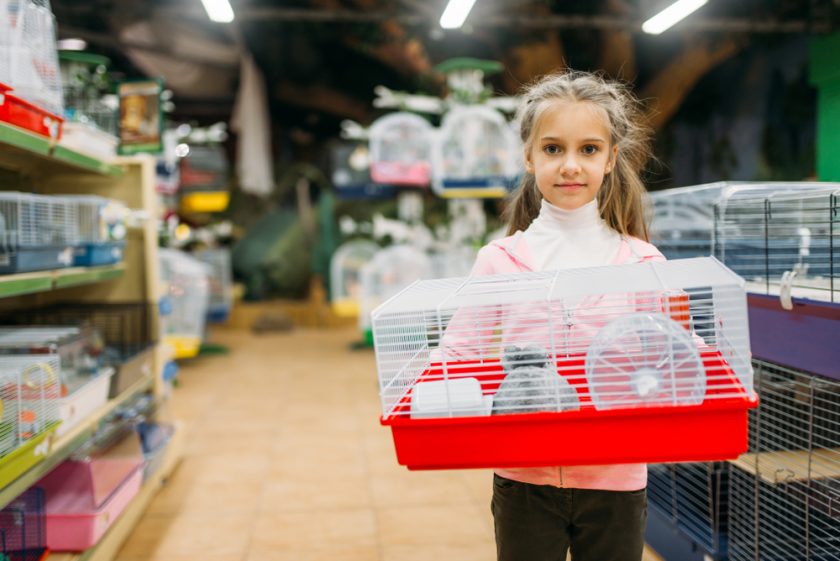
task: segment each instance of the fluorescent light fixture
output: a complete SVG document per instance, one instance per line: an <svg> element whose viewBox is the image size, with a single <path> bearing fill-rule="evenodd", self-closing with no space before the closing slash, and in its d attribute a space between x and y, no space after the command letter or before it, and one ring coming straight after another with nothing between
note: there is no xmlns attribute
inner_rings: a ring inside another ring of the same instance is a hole
<svg viewBox="0 0 840 561"><path fill-rule="evenodd" d="M708 0L679 0L646 21L642 25L642 30L647 33L652 34L659 34L666 30L707 3Z"/></svg>
<svg viewBox="0 0 840 561"><path fill-rule="evenodd" d="M234 12L228 0L201 0L209 18L214 22L225 23L229 23L233 21L234 17Z"/></svg>
<svg viewBox="0 0 840 561"><path fill-rule="evenodd" d="M78 38L68 38L66 39L62 39L57 41L56 46L58 50L77 51L82 51L87 48L87 44L85 40Z"/></svg>
<svg viewBox="0 0 840 561"><path fill-rule="evenodd" d="M449 1L440 18L440 26L445 29L456 29L461 27L469 14L476 0L449 0Z"/></svg>

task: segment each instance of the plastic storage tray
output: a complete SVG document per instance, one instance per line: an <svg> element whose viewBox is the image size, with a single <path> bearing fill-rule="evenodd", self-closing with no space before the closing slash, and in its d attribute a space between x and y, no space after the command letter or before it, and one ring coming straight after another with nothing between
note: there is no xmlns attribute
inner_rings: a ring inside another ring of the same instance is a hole
<svg viewBox="0 0 840 561"><path fill-rule="evenodd" d="M0 121L8 123L49 138L56 140L61 138L64 119L58 116L10 93L11 88L4 84L0 83Z"/></svg>
<svg viewBox="0 0 840 561"><path fill-rule="evenodd" d="M46 491L47 531L47 542L50 549L58 551L82 551L95 545L138 493L142 484L142 469L143 461L136 435L131 436L101 455L82 459L72 459L64 462L37 484Z"/></svg>
<svg viewBox="0 0 840 561"><path fill-rule="evenodd" d="M126 241L113 241L111 242L87 243L74 249L74 266L99 266L116 264L122 262L123 260Z"/></svg>
<svg viewBox="0 0 840 561"><path fill-rule="evenodd" d="M735 458L747 449L748 409L757 406L757 400L746 390L739 396L707 399L700 405L678 407L658 406L630 409L596 410L585 390L584 357L558 359L558 374L565 376L580 396L580 410L557 413L537 413L480 417L412 419L403 413L410 407L411 395L407 394L395 414L381 420L382 424L391 428L399 463L413 469L520 467L555 465L590 465L643 462L705 461ZM448 379L479 376L485 394L494 394L504 377L504 372L498 361L449 363ZM729 395L732 387L739 385L738 379L717 353L706 352L701 355L706 370L729 371L728 381L719 375L710 378L706 391L707 398L721 391ZM443 375L440 365L433 365L420 379L440 379Z"/></svg>
<svg viewBox="0 0 840 561"><path fill-rule="evenodd" d="M88 417L107 402L112 377L114 373L114 368L106 367L97 375L92 377L74 392L60 399L58 411L61 424L55 432L59 436L65 434Z"/></svg>
<svg viewBox="0 0 840 561"><path fill-rule="evenodd" d="M41 461L48 455L50 446L48 440L58 425L58 423L53 423L46 430L7 454L0 459L0 487L5 487Z"/></svg>

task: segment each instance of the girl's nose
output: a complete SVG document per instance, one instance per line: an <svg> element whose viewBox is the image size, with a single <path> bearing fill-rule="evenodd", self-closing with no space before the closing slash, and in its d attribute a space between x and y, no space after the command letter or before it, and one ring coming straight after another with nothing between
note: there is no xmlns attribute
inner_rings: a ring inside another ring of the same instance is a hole
<svg viewBox="0 0 840 561"><path fill-rule="evenodd" d="M565 176L572 176L580 172L580 168L579 164L573 154L568 154L563 160L561 164L561 173Z"/></svg>

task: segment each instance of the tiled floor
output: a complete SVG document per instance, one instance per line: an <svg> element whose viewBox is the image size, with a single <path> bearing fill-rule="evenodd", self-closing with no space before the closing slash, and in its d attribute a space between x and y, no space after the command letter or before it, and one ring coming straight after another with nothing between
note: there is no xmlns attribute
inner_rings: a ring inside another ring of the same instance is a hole
<svg viewBox="0 0 840 561"><path fill-rule="evenodd" d="M185 456L180 466L152 504L118 555L120 561L493 561L495 554L490 511L491 476L489 471L409 472L396 464L390 432L378 424L379 409L373 352L348 350L358 332L298 330L289 334L256 336L244 331L216 330L211 341L229 346L231 354L204 358L182 367L180 383L171 400L172 414L190 424Z"/></svg>

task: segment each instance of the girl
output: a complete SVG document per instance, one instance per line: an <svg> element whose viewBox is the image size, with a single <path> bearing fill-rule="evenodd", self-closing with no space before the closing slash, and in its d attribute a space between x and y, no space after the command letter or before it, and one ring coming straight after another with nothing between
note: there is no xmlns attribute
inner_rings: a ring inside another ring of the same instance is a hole
<svg viewBox="0 0 840 561"><path fill-rule="evenodd" d="M588 73L570 72L546 76L528 88L518 114L527 172L507 210L509 236L485 246L479 253L472 274L485 275L618 264L665 259L649 242L643 212L644 186L639 175L650 154L649 131L642 125L637 101L621 86ZM496 469L492 502L498 561L565 561L568 549L574 561L640 561L646 518L646 464Z"/></svg>

